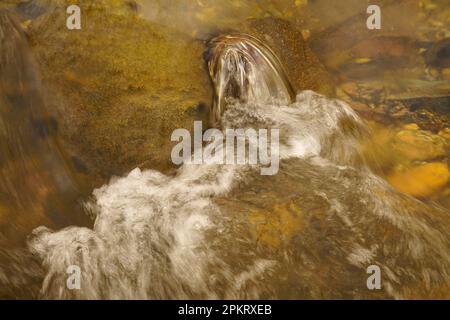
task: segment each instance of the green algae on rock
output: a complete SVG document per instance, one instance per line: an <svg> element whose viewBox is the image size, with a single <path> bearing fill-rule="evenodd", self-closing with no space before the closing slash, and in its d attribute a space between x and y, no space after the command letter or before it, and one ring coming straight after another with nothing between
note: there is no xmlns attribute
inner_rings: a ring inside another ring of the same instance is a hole
<svg viewBox="0 0 450 320"><path fill-rule="evenodd" d="M90 175L102 180L114 174L121 174L137 166L165 169L170 168L170 133L177 128L191 128L194 119L199 117L196 107L211 100L211 89L202 59L203 45L186 35L141 19L124 1L78 1L82 14L82 30L69 30L65 28L66 11L64 5L72 1L58 1L56 5L32 22L29 32L32 45L53 101L50 107L58 121L59 137L63 146Z"/></svg>

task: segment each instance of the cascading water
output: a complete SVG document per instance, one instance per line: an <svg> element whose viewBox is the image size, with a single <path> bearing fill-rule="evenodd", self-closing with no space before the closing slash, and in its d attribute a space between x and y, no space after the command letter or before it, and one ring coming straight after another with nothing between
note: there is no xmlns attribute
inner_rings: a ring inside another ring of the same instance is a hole
<svg viewBox="0 0 450 320"><path fill-rule="evenodd" d="M55 232L44 226L34 230L28 241L28 249L43 262L45 273L40 294L41 298L111 299L122 298L152 299L195 298L398 298L422 296L448 287L450 267L450 244L448 212L441 208L423 203L393 190L385 181L373 174L364 164L360 149L361 140L367 132L363 123L349 106L342 102L307 91L300 92L292 101L291 89L284 75L283 68L271 51L258 40L244 36L234 35L215 39L209 53L210 69L216 92L212 118L223 128L280 128L280 170L275 176L262 176L256 165L183 164L172 177L156 171L135 169L126 176L112 178L110 183L94 191L92 199L86 201L85 209L96 218L93 228L69 227ZM366 286L366 267L377 264L383 272L383 291L369 291ZM69 290L66 285L68 266L79 266L81 273L81 290Z"/></svg>
<svg viewBox="0 0 450 320"><path fill-rule="evenodd" d="M88 205L97 217L93 230L73 227L55 233L43 227L35 230L29 247L42 258L48 271L41 294L48 298L150 298L265 298L370 297L365 286L365 266L377 263L386 273L386 297L402 297L424 286L433 287L447 280L450 262L445 214L441 209L428 206L394 191L366 168L357 168L353 160L358 157L358 134L363 125L351 108L340 102L308 92L298 94L296 102L288 105L289 91L279 73L280 65L255 63L265 54L243 39L239 42L233 38L236 45L217 52L212 61L219 61L220 68L211 63L218 95L215 106L223 127L279 127L283 135L281 150L282 163L279 176L262 178L254 169L244 166L208 165L183 165L174 178L151 170L143 171L136 169L124 178L113 179L110 184L94 191L94 199ZM249 231L253 209L267 207L265 197L258 197L258 193L268 193L269 186L273 188L277 202L300 208L289 213L302 227L281 244L274 242L282 249L274 251L270 241L256 241ZM83 290L72 292L65 290L66 268L70 265L79 265L83 273ZM278 104L271 104L270 97L276 97ZM281 187L290 190L288 194L277 190ZM385 235L383 230L392 230L392 235Z"/></svg>
<svg viewBox="0 0 450 320"><path fill-rule="evenodd" d="M226 104L229 103L229 99L238 98L240 101L250 103L278 103L287 104L291 102L295 99L295 94L286 76L282 65L277 57L270 48L258 39L246 34L230 34L215 38L209 42L206 56L208 57L208 67L214 86L215 93L213 105L211 113L213 124L219 123Z"/></svg>

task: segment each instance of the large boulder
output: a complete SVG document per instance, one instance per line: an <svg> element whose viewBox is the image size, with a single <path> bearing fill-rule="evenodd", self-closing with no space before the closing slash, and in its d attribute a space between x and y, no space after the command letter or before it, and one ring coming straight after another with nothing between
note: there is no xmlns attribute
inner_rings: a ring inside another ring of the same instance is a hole
<svg viewBox="0 0 450 320"><path fill-rule="evenodd" d="M155 168L163 170L170 168L171 132L177 128L191 128L193 120L201 117L201 112L211 100L211 88L202 57L204 44L184 34L141 19L128 1L77 1L81 9L82 30L67 30L66 25L66 8L72 1L41 1L34 3L46 8L46 12L33 20L29 28L30 41L39 64L52 101L49 107L58 124L60 142L69 155L70 162L78 172L99 184L112 175L122 174L138 166Z"/></svg>

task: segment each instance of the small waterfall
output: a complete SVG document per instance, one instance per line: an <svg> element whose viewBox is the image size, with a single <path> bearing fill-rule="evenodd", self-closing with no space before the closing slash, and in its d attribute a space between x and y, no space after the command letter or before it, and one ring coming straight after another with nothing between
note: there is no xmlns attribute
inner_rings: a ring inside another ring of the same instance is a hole
<svg viewBox="0 0 450 320"><path fill-rule="evenodd" d="M247 103L262 104L273 103L286 104L292 102L295 98L294 92L286 76L282 64L270 48L256 38L246 34L232 34L216 37L209 42L207 52L209 72L214 85L215 95L211 115L212 124L219 123L226 104L232 99L237 99L242 102Z"/></svg>

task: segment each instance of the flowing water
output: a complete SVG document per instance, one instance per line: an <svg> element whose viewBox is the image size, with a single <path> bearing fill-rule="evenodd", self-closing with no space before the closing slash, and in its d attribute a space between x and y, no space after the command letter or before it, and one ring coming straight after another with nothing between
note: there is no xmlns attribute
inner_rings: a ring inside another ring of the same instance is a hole
<svg viewBox="0 0 450 320"><path fill-rule="evenodd" d="M249 35L243 34L232 34L217 37L210 41L207 53L209 70L215 89L214 102L211 114L212 114L214 124L219 121L224 110L227 98L238 98L243 102L266 103L272 102L281 103L289 103L294 97L293 90L286 76L281 63L271 49L257 39Z"/></svg>
<svg viewBox="0 0 450 320"><path fill-rule="evenodd" d="M4 85L13 83L15 88L38 84L39 79L22 77L35 69L23 35L5 32L5 26L15 26L6 15L0 15L0 41L24 45L11 55L2 48L1 104L2 144L9 151L2 153L2 198L12 199L11 209L23 205L13 213L33 217L48 205L49 197L42 196L29 184L6 180L12 175L3 172L15 164L19 182L38 176L54 197L65 199L66 205L58 207L62 221L42 210L45 219L36 221L43 226L34 229L21 249L5 249L0 252L0 296L24 297L27 290L44 299L65 298L98 299L246 298L395 298L424 297L448 289L450 277L450 243L448 211L397 192L367 167L361 148L362 141L370 134L364 123L346 103L305 90L294 96L276 56L263 45L243 34L215 39L209 53L210 69L217 96L213 110L213 119L220 128L280 129L280 170L275 176L262 176L258 165L183 164L172 176L153 170L135 169L123 177L113 177L109 183L93 191L92 196L82 201L85 214L94 220L93 226L76 221L77 214L65 210L76 206L64 196L69 182L75 190L69 192L76 198L76 184L71 182L70 170L64 167L64 158L47 134L40 144L28 126L22 130L16 117L30 119L31 110L43 110L43 88L36 87L20 92L20 98L32 103L28 109L12 112L20 107ZM378 265L382 271L383 291L369 291L366 286L368 265ZM69 290L66 285L68 266L78 265L82 271L81 290ZM45 179L33 171L36 167L48 174ZM35 159L28 167L20 161L30 158ZM17 83L10 82L12 74L18 76ZM6 66L14 67L4 73Z"/></svg>

